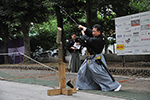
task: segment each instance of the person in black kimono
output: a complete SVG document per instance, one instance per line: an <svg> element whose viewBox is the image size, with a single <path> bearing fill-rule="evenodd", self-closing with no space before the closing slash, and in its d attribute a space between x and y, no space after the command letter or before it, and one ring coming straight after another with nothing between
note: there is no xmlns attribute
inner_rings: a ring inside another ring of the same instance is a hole
<svg viewBox="0 0 150 100"><path fill-rule="evenodd" d="M76 33L72 33L71 37L73 38L71 39L67 42L67 49L70 53L70 57L69 62L68 70L71 70L71 72L78 72L80 65L81 62L80 61L79 52L80 54L80 43L76 37Z"/></svg>
<svg viewBox="0 0 150 100"><path fill-rule="evenodd" d="M98 89L104 91L119 91L121 87L120 83L116 82L118 81L113 80L110 74L111 73L108 73L106 69L107 67L105 59L102 54L102 51L104 47L105 42L105 38L102 33L102 27L100 25L96 24L95 23L92 30L81 25L78 26L78 28L82 29L81 34L82 32L82 38L81 38L84 43L87 47L88 58L83 62L78 72L76 84L76 87L79 89ZM97 63L97 60L100 60L104 65ZM103 67L105 66L106 68Z"/></svg>

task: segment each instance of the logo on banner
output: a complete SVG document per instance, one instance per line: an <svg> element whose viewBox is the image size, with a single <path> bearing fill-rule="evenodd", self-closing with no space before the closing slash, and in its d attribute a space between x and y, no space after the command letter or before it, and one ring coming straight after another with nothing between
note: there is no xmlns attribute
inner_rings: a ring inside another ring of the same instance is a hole
<svg viewBox="0 0 150 100"><path fill-rule="evenodd" d="M124 41L127 43L129 43L131 41L129 37L127 40Z"/></svg>
<svg viewBox="0 0 150 100"><path fill-rule="evenodd" d="M132 53L132 51L125 51L125 53Z"/></svg>
<svg viewBox="0 0 150 100"><path fill-rule="evenodd" d="M136 18L138 18L140 16L139 15L131 17L131 19Z"/></svg>
<svg viewBox="0 0 150 100"><path fill-rule="evenodd" d="M125 36L127 37L131 37L133 35L129 34L127 35Z"/></svg>
<svg viewBox="0 0 150 100"><path fill-rule="evenodd" d="M141 41L149 41L150 39L150 38L145 38L141 39Z"/></svg>
<svg viewBox="0 0 150 100"><path fill-rule="evenodd" d="M124 46L124 48L131 48L133 46Z"/></svg>
<svg viewBox="0 0 150 100"><path fill-rule="evenodd" d="M138 39L134 39L133 43L134 42L139 42L139 40Z"/></svg>
<svg viewBox="0 0 150 100"><path fill-rule="evenodd" d="M140 23L144 24L145 23L149 23L149 19L144 19L143 21L142 19Z"/></svg>
<svg viewBox="0 0 150 100"><path fill-rule="evenodd" d="M131 30L133 31L140 31L141 28L140 27L136 27Z"/></svg>
<svg viewBox="0 0 150 100"><path fill-rule="evenodd" d="M134 45L131 47L141 47L141 45Z"/></svg>
<svg viewBox="0 0 150 100"><path fill-rule="evenodd" d="M124 44L117 44L117 50L124 50Z"/></svg>
<svg viewBox="0 0 150 100"><path fill-rule="evenodd" d="M148 31L143 31L139 33L141 34L139 35L147 35Z"/></svg>
<svg viewBox="0 0 150 100"><path fill-rule="evenodd" d="M118 38L121 38L123 36L121 35L117 35Z"/></svg>
<svg viewBox="0 0 150 100"><path fill-rule="evenodd" d="M132 20L131 22L131 26L139 26L140 24L140 19L136 19L138 20Z"/></svg>
<svg viewBox="0 0 150 100"><path fill-rule="evenodd" d="M131 28L127 27L126 26L125 30L129 30Z"/></svg>
<svg viewBox="0 0 150 100"><path fill-rule="evenodd" d="M118 28L122 26L122 24L116 24L115 26Z"/></svg>
<svg viewBox="0 0 150 100"><path fill-rule="evenodd" d="M148 25L141 25L141 30L149 30L150 28L150 24L146 24Z"/></svg>
<svg viewBox="0 0 150 100"><path fill-rule="evenodd" d="M135 32L134 31L133 36L139 36L139 32Z"/></svg>
<svg viewBox="0 0 150 100"><path fill-rule="evenodd" d="M118 40L115 42L120 43L124 43L124 41L122 40Z"/></svg>
<svg viewBox="0 0 150 100"><path fill-rule="evenodd" d="M144 49L146 50L143 50L144 53L150 52L150 50Z"/></svg>
<svg viewBox="0 0 150 100"><path fill-rule="evenodd" d="M135 52L139 52L139 50L135 50Z"/></svg>

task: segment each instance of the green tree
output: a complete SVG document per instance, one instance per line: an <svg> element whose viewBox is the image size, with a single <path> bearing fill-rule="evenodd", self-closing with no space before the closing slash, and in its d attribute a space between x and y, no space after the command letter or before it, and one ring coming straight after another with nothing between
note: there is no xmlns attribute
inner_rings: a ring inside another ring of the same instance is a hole
<svg viewBox="0 0 150 100"><path fill-rule="evenodd" d="M33 34L34 33L36 33L36 35L34 35L30 36L31 51L34 52L40 48L37 47L41 46L39 47L43 48L44 52L46 50L52 50L57 48L56 40L57 28L57 22L56 17L53 16L49 17L49 21L48 22L44 22L41 24L36 24L32 30L29 32Z"/></svg>
<svg viewBox="0 0 150 100"><path fill-rule="evenodd" d="M49 20L48 22L44 22L41 24L39 24L33 25L30 31L31 34L34 34L32 35L30 35L30 39L31 51L34 52L36 52L34 51L40 49L39 47L43 48L44 52L46 50L53 50L57 48L56 40L57 30L57 21L56 16L51 16L50 15ZM71 23L69 22L65 22L63 27L65 35L65 39L69 39L71 38L71 34L72 32L76 32L78 35L80 32L77 27L77 26L69 24ZM67 43L64 43L64 46L66 46L65 44Z"/></svg>
<svg viewBox="0 0 150 100"><path fill-rule="evenodd" d="M29 32L31 24L31 22L36 23L40 23L46 21L49 15L49 13L50 13L48 8L50 8L49 2L48 2L41 0L1 0L1 11L0 16L2 16L6 18L7 18L8 21L4 22L7 24L13 24L13 23L18 25L18 27L16 29L22 33L24 38L25 52L26 55L30 56L30 45ZM28 61L26 60L28 59L24 58L24 62ZM9 21L11 23L6 23Z"/></svg>
<svg viewBox="0 0 150 100"><path fill-rule="evenodd" d="M129 0L131 1L130 6L138 10L139 12L148 11L150 10L150 1L148 0Z"/></svg>

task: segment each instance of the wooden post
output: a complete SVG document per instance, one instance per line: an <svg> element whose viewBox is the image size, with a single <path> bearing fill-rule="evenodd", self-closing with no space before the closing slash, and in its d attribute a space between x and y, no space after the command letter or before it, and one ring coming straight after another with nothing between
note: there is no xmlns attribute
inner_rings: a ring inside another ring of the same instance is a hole
<svg viewBox="0 0 150 100"><path fill-rule="evenodd" d="M65 67L65 63L61 62L63 63L59 63L59 67L60 66L58 70L59 70L58 74L59 78L59 87L62 88L66 88L66 80Z"/></svg>
<svg viewBox="0 0 150 100"><path fill-rule="evenodd" d="M51 96L52 95L57 95L61 94L68 95L72 95L72 94L77 92L76 89L76 87L72 89L73 88L66 88L66 75L65 68L66 70L65 63L63 61L63 51L61 39L61 34L62 30L59 26L57 32L57 37L56 42L58 45L58 56L59 66L58 71L59 81L58 79L59 83L59 87L58 88L54 88L50 90L47 90L47 95Z"/></svg>

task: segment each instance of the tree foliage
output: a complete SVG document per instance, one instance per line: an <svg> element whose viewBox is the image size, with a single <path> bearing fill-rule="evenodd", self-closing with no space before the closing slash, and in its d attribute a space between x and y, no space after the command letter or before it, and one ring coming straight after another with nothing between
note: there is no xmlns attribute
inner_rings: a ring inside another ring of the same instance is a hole
<svg viewBox="0 0 150 100"><path fill-rule="evenodd" d="M56 17L51 16L48 22L43 22L43 24L37 24L32 28L34 29L29 32L33 34L33 33L37 34L35 35L30 36L31 42L30 40L31 47L31 51L33 52L41 48L38 47L44 48L42 49L45 50L49 50L57 48L56 46L57 46L56 42L54 41L56 41L57 27Z"/></svg>
<svg viewBox="0 0 150 100"><path fill-rule="evenodd" d="M31 22L36 23L43 23L41 22L46 21L49 16L49 9L48 11L49 6L48 3L50 2L46 2L42 0L1 0L0 5L1 3L0 12L0 16L4 19L0 19L2 23L7 24L9 26L13 26L13 29L17 30L17 32L19 32L23 34L25 49L25 54L29 56L30 56L30 46L29 31L31 23Z"/></svg>
<svg viewBox="0 0 150 100"><path fill-rule="evenodd" d="M138 10L139 12L148 11L150 10L150 1L148 0L131 0L130 6L133 7L133 8Z"/></svg>
<svg viewBox="0 0 150 100"><path fill-rule="evenodd" d="M24 39L25 48L25 52L28 56L30 53L30 43L31 43L31 48L32 46L31 51L35 51L39 45L40 46L45 50L55 48L58 46L55 42L57 31L57 27L60 22L58 21L63 21L61 22L63 29L64 35L64 39L69 39L70 37L69 33L75 32L79 34L80 36L80 30L78 30L77 26L71 18L72 18L79 24L81 24L90 28L96 23L100 24L103 28L103 30L108 37L110 34L110 30L115 30L114 19L113 21L114 18L123 16L137 13L139 12L148 11L150 8L149 4L150 2L149 0L115 0L116 1L108 0L55 0L1 0L0 3L0 37L4 39L3 37L8 37L8 39L15 39L23 37ZM31 35L29 40L29 33L34 35ZM56 6L58 8L59 6L59 10L56 10ZM60 18L61 16L61 20L57 20ZM61 12L60 16L58 13L60 13ZM64 12L65 10L67 14ZM6 41L8 40L3 40Z"/></svg>

